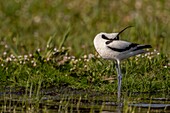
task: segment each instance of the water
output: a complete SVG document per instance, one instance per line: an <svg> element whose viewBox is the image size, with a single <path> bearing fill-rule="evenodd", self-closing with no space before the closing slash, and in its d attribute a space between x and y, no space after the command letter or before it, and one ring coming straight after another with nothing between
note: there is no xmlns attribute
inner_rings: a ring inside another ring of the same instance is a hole
<svg viewBox="0 0 170 113"><path fill-rule="evenodd" d="M165 94L161 92L156 92L152 94L150 93L137 93L129 94L123 93L123 97L121 103L117 103L117 97L116 93L114 94L101 93L88 91L76 90L68 89L66 88L59 91L54 88L46 90L42 90L38 96L29 92L26 92L21 90L17 91L17 89L12 89L8 88L4 91L2 92L1 90L0 95L0 111L3 112L49 112L47 113L59 112L64 113L62 112L75 113L87 113L92 112L92 113L96 112L107 113L124 113L128 112L143 113L149 112L150 113L157 113L161 112L168 113L170 112L170 98L168 94ZM117 105L121 104L121 106Z"/></svg>

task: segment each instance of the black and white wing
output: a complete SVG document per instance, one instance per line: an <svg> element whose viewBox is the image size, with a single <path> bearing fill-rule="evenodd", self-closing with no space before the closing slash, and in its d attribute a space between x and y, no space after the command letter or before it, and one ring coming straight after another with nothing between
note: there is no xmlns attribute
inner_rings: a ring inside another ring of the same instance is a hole
<svg viewBox="0 0 170 113"><path fill-rule="evenodd" d="M115 40L107 44L106 45L106 46L116 52L121 52L132 51L141 50L147 48L151 48L151 45L142 45L135 43L133 43L125 41L117 40Z"/></svg>

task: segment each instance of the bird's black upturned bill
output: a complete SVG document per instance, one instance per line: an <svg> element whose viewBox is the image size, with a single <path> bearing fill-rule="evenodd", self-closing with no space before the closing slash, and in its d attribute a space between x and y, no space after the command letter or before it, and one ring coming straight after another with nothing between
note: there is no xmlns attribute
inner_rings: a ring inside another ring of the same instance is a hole
<svg viewBox="0 0 170 113"><path fill-rule="evenodd" d="M113 40L119 40L119 35L128 28L132 27L134 26L128 26L126 27L118 33L115 39Z"/></svg>

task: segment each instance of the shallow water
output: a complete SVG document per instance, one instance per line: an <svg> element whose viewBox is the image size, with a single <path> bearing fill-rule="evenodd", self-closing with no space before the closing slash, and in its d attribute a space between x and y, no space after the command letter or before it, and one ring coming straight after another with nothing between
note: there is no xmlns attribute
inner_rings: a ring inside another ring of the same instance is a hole
<svg viewBox="0 0 170 113"><path fill-rule="evenodd" d="M36 111L37 112L46 112L50 113L57 112L69 112L87 113L91 112L112 113L121 113L128 112L145 113L149 111L151 113L157 113L161 112L168 113L170 112L170 96L167 94L160 92L156 92L152 94L150 93L135 93L129 94L125 93L121 94L123 95L121 103L119 103L115 102L117 101L117 97L116 93L114 94L101 93L88 91L77 90L67 89L67 88L60 90L56 90L56 88L54 88L46 90L42 90L38 96L35 96L35 94L29 92L21 91L23 90L15 91L19 89L12 89L8 88L0 92L0 111L3 112L21 112L25 111L30 112ZM120 105L121 104L121 106L117 106Z"/></svg>

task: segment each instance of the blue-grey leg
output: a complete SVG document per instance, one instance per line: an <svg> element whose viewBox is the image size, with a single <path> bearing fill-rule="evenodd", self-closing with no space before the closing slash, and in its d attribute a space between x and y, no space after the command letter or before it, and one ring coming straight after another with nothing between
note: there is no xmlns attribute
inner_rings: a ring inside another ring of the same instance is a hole
<svg viewBox="0 0 170 113"><path fill-rule="evenodd" d="M117 75L119 73L118 66L117 60L115 63L116 65L115 64Z"/></svg>
<svg viewBox="0 0 170 113"><path fill-rule="evenodd" d="M120 66L120 62L121 61L117 60L116 65L116 69L118 76L118 102L120 102L121 96L121 86L122 76Z"/></svg>

